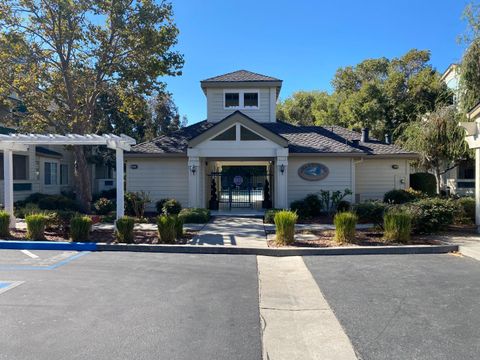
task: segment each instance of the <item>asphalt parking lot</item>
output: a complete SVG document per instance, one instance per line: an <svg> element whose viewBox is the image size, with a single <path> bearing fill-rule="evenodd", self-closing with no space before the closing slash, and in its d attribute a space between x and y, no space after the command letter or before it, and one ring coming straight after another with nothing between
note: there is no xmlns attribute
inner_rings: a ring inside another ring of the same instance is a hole
<svg viewBox="0 0 480 360"><path fill-rule="evenodd" d="M261 345L256 260L254 256L197 255L129 253L94 253L66 254L55 252L30 251L40 257L35 259L18 251L0 249L0 282L24 282L14 288L0 293L0 315L2 322L0 329L0 359L49 359L261 359Z"/></svg>
<svg viewBox="0 0 480 360"><path fill-rule="evenodd" d="M466 257L445 254L443 255L390 255L323 257L305 257L304 260L352 343L359 359L403 359L450 359L480 359L480 262Z"/></svg>

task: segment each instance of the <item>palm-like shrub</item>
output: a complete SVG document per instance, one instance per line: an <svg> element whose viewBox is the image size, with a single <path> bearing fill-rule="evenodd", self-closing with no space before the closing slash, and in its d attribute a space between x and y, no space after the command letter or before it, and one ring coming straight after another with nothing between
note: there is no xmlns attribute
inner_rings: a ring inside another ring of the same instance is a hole
<svg viewBox="0 0 480 360"><path fill-rule="evenodd" d="M70 226L70 236L73 242L83 242L88 241L91 228L92 224L92 219L87 216L76 216L71 219Z"/></svg>
<svg viewBox="0 0 480 360"><path fill-rule="evenodd" d="M175 218L175 229L176 237L177 239L182 237L183 235L183 226L184 224L182 218L177 215L172 216Z"/></svg>
<svg viewBox="0 0 480 360"><path fill-rule="evenodd" d="M284 210L275 212L274 221L276 228L276 242L282 245L286 245L290 244L294 242L295 224L299 216L295 212Z"/></svg>
<svg viewBox="0 0 480 360"><path fill-rule="evenodd" d="M133 243L134 239L134 218L126 216L124 216L116 221L116 226L115 235L118 242L123 243Z"/></svg>
<svg viewBox="0 0 480 360"><path fill-rule="evenodd" d="M356 214L351 212L342 212L336 214L334 218L335 232L335 240L339 243L347 243L354 242L355 238L355 230L358 218Z"/></svg>
<svg viewBox="0 0 480 360"><path fill-rule="evenodd" d="M384 239L387 241L393 241L397 242L406 243L410 240L411 231L412 227L412 216L406 212L393 211L385 214L384 221Z"/></svg>
<svg viewBox="0 0 480 360"><path fill-rule="evenodd" d="M159 239L159 243L174 243L177 234L177 230L176 226L177 222L177 217L165 215L157 217L157 222Z"/></svg>
<svg viewBox="0 0 480 360"><path fill-rule="evenodd" d="M0 237L8 237L10 234L9 228L10 216L6 211L0 211Z"/></svg>
<svg viewBox="0 0 480 360"><path fill-rule="evenodd" d="M44 240L44 235L47 218L44 214L31 214L24 217L27 225L27 233L26 235L28 239L35 240Z"/></svg>

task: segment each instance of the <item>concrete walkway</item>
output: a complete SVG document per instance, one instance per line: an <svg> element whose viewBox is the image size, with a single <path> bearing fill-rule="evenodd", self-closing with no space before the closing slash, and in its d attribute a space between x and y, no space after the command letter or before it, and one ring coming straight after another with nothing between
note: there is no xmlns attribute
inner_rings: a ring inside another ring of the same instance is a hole
<svg viewBox="0 0 480 360"><path fill-rule="evenodd" d="M350 341L329 305L325 299L313 277L301 257L278 258L274 257L257 256L259 284L259 303L262 326L263 359L280 360L357 360L354 350Z"/></svg>
<svg viewBox="0 0 480 360"><path fill-rule="evenodd" d="M188 243L192 245L210 245L233 246L244 247L263 248L267 248L265 231L262 219L258 218L228 217L220 217L215 217L200 230Z"/></svg>
<svg viewBox="0 0 480 360"><path fill-rule="evenodd" d="M464 255L475 259L480 261L480 236L477 234L467 234L463 235L443 235L439 236L439 240L440 240L446 243L457 245L459 246L459 252Z"/></svg>

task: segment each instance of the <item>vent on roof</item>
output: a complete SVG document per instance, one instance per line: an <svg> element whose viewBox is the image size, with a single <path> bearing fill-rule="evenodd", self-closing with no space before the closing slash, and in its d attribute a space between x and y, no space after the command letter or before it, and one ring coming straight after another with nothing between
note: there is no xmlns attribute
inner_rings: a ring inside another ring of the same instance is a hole
<svg viewBox="0 0 480 360"><path fill-rule="evenodd" d="M369 128L362 128L361 131L361 142L368 142L369 140Z"/></svg>
<svg viewBox="0 0 480 360"><path fill-rule="evenodd" d="M351 141L353 145L354 146L358 146L360 141L359 139L352 139Z"/></svg>

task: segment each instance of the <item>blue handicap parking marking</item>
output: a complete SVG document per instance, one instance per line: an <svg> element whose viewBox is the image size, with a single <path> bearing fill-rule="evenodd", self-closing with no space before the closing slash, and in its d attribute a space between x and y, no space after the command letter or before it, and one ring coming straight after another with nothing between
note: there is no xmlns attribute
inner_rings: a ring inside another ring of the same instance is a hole
<svg viewBox="0 0 480 360"><path fill-rule="evenodd" d="M7 287L11 285L13 283L11 282L1 282L0 280L0 289L6 288Z"/></svg>
<svg viewBox="0 0 480 360"><path fill-rule="evenodd" d="M24 283L23 281L6 281L2 280L4 281L0 281L0 295L7 291L12 289Z"/></svg>
<svg viewBox="0 0 480 360"><path fill-rule="evenodd" d="M35 258L28 257L17 250L0 250L0 271L17 270L53 270L63 266L91 252L88 251L77 252L75 251L47 251L43 250L35 251ZM0 290L3 288L8 286L5 281L0 281Z"/></svg>

